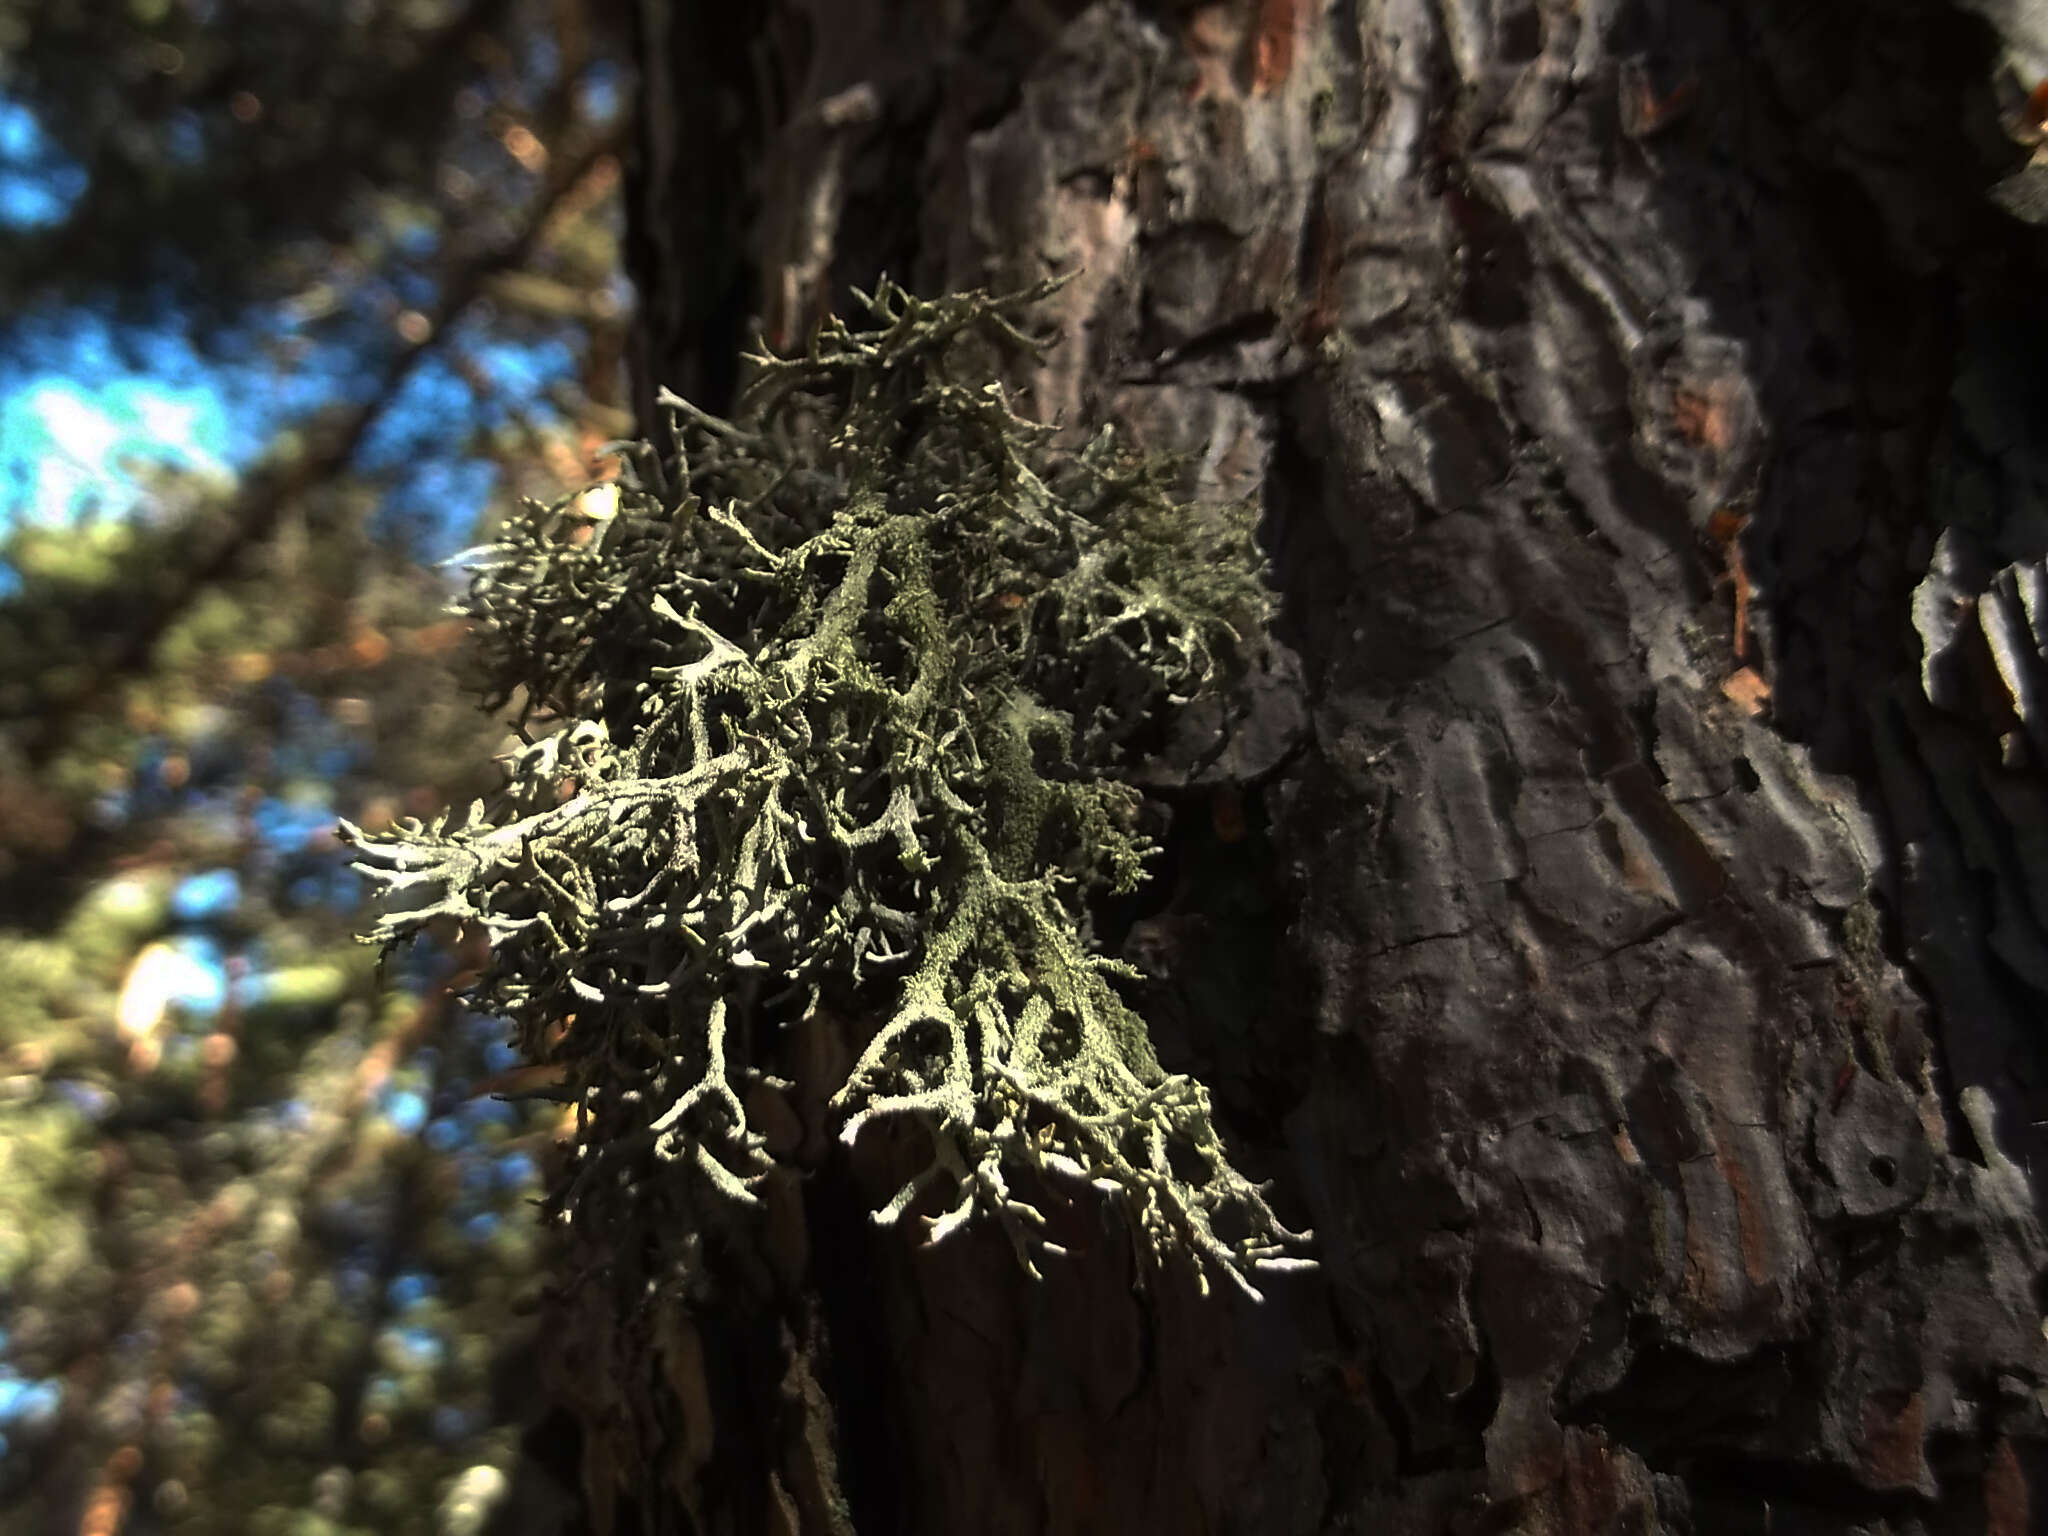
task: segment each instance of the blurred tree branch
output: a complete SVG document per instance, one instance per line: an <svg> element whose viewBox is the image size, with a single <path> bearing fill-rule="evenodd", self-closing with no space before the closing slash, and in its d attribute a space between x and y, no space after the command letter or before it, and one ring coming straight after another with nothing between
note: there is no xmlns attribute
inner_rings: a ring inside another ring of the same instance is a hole
<svg viewBox="0 0 2048 1536"><path fill-rule="evenodd" d="M346 224L358 166L374 165L373 180L392 187L423 179L432 160L409 151L440 137L459 83L475 75L517 20L515 0L473 0L441 25L412 23L392 8L332 8L324 18L255 0L240 0L226 16L200 21L184 7L42 6L7 61L9 94L34 109L64 151L91 172L83 195L61 224L12 238L0 274L0 331L38 300L114 304L130 317L172 301L203 330L233 316L281 278L273 258L304 237L330 242ZM173 146L179 125L210 135L214 153L184 157Z"/></svg>
<svg viewBox="0 0 2048 1536"><path fill-rule="evenodd" d="M425 358L503 274L519 270L545 241L560 209L591 177L614 174L617 134L609 132L552 159L522 229L511 240L457 264L444 280L437 305L386 364L370 396L318 430L310 446L288 462L265 465L249 478L226 509L225 530L191 561L170 573L138 617L111 637L90 660L84 678L58 698L37 695L30 713L3 722L28 724L21 747L32 769L45 767L68 746L119 680L145 669L156 645L197 597L232 574L246 552L269 536L293 501L344 469Z"/></svg>

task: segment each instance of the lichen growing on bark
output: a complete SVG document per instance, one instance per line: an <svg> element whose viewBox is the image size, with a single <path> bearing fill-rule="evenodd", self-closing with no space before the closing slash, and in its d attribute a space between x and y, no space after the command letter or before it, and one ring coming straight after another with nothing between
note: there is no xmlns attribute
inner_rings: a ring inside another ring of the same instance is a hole
<svg viewBox="0 0 2048 1536"><path fill-rule="evenodd" d="M929 1132L929 1161L875 1216L883 1224L923 1211L937 1241L980 1214L1001 1222L1028 1266L1049 1244L1037 1201L1061 1182L1092 1184L1120 1208L1152 1258L1181 1253L1251 1292L1258 1269L1295 1265L1301 1244L1224 1155L1203 1086L1162 1070L1140 1020L1111 985L1127 969L1092 946L1087 899L1137 887L1151 846L1136 824L1137 796L1121 779L1167 711L1220 682L1239 643L1270 611L1249 509L1181 505L1163 468L1126 450L1107 428L1075 452L1014 411L996 377L1004 357L1033 348L1017 321L1044 292L921 300L884 283L863 330L828 321L803 357L763 358L732 422L665 395L676 452L664 463L645 453L618 488L520 515L476 561L464 610L476 619L491 707L522 696L521 749L495 802L377 835L343 824L384 905L369 939L392 944L439 917L481 926L494 955L472 996L514 1020L529 1055L560 1066L580 1112L576 1169L551 1202L572 1220L600 1185L679 1166L742 1205L772 1161L743 1106L778 1029L818 1007L875 1027L833 1103L849 1145L872 1120L909 1118ZM537 740L525 728L537 714L556 724Z"/></svg>

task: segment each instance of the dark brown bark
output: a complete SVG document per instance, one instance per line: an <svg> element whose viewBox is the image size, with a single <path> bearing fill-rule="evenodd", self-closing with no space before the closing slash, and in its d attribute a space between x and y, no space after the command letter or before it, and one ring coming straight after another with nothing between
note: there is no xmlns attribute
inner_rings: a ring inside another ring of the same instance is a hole
<svg viewBox="0 0 2048 1536"><path fill-rule="evenodd" d="M1260 494L1284 603L1281 643L1248 687L1249 721L1199 776L1162 765L1155 788L1176 809L1170 874L1127 951L1155 977L1148 1007L1167 1064L1201 1074L1285 1214L1313 1221L1322 1269L1275 1284L1264 1306L1196 1297L1184 1276L1138 1290L1129 1257L1082 1212L1074 1259L1029 1282L999 1236L918 1254L861 1221L865 1170L835 1165L801 1126L818 1172L763 1232L712 1243L702 1271L649 1293L633 1254L565 1311L603 1346L566 1352L581 1380L589 1477L662 1530L876 1532L1967 1532L2018 1536L2048 1490L2039 1480L2044 1382L2033 1161L2048 1022L2048 606L2037 402L2048 398L2041 237L1996 209L1986 190L2019 158L1999 133L1993 35L1980 19L1930 0L1242 0L1242 4L893 5L849 0L779 7L749 35L646 4L645 152L632 217L651 295L642 387L715 376L733 294L709 279L686 281L677 253L746 209L746 238L686 270L748 273L771 340L798 338L883 266L919 288L1021 285L1051 269L1082 268L1055 301L1062 340L1032 383L1048 418L1129 423L1147 441L1193 453L1203 495ZM766 114L727 154L688 136L723 109L660 84L690 77ZM829 1091L844 1043L795 1041L791 1075Z"/></svg>

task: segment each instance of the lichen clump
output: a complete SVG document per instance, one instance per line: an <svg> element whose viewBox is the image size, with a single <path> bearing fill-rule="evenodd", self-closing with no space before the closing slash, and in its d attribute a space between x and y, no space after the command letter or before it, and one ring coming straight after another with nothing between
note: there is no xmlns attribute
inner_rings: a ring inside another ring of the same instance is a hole
<svg viewBox="0 0 2048 1536"><path fill-rule="evenodd" d="M675 452L644 456L617 487L521 515L476 560L463 610L477 621L490 707L522 697L521 739L495 803L374 836L344 823L362 870L385 887L372 941L394 942L439 917L481 926L493 956L472 997L514 1020L531 1057L560 1065L579 1109L578 1171L552 1198L568 1217L606 1180L667 1162L741 1204L773 1163L744 1108L779 1030L820 1007L874 1030L832 1103L849 1145L872 1120L909 1119L929 1133L929 1161L875 1217L885 1225L924 1210L936 1241L980 1214L1000 1220L1027 1265L1050 1245L1036 1204L1063 1181L1091 1184L1120 1208L1154 1259L1178 1252L1244 1287L1302 1246L1225 1157L1202 1085L1162 1071L1141 1021L1111 984L1131 970L1094 949L1087 900L1136 888L1151 849L1123 780L1168 710L1221 681L1238 645L1270 612L1249 510L1176 503L1167 473L1102 432L1076 452L1013 411L996 377L1004 358L1032 350L1019 314L1049 291L920 300L887 283L867 303L871 327L826 322L805 356L762 359L732 422L665 395ZM525 727L538 712L557 728L535 741Z"/></svg>

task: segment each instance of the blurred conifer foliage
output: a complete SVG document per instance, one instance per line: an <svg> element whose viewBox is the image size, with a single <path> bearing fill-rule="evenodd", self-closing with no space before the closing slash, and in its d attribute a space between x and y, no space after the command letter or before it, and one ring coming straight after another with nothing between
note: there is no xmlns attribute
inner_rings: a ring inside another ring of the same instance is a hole
<svg viewBox="0 0 2048 1536"><path fill-rule="evenodd" d="M63 337L81 313L112 320L115 344L178 335L237 384L238 427L266 443L232 495L164 502L168 559L140 552L124 575L115 622L80 612L67 666L0 690L0 716L37 764L61 754L117 676L140 669L174 620L273 532L283 509L349 469L404 487L415 523L444 522L447 468L465 458L535 460L566 485L588 473L590 448L622 431L615 185L621 75L604 6L523 0L317 5L148 0L94 6L50 2L0 7L0 97L15 128L0 136L8 176L49 194L38 217L12 217L0 240L0 303L10 377L64 366Z"/></svg>
<svg viewBox="0 0 2048 1536"><path fill-rule="evenodd" d="M331 279L335 247L375 263L378 234L364 207L379 199L408 204L415 218L458 225L481 200L502 220L516 214L518 201L494 196L506 179L486 148L532 112L548 120L525 123L544 145L571 117L567 86L589 67L592 18L583 6L556 7L563 25L543 27L520 0L12 0L0 8L0 86L39 120L48 154L85 172L67 217L9 242L0 256L0 293L7 311L49 297L118 301L140 311L174 300L189 317L221 325L253 300L290 296Z"/></svg>
<svg viewBox="0 0 2048 1536"><path fill-rule="evenodd" d="M313 542L292 528L270 554L271 580L215 590L167 635L149 679L136 679L92 740L106 752L85 782L54 775L41 790L56 819L77 795L106 840L44 924L0 930L0 1291L7 1320L0 1350L0 1499L26 1530L470 1530L508 1485L523 1398L494 1383L533 1277L537 1234L525 1201L550 1138L547 1121L492 1096L511 1066L504 1022L453 1006L446 985L470 960L442 939L381 979L348 937L359 896L330 832L338 810L385 821L452 781L441 764L486 758L499 728L452 703L445 654L454 637L435 578L371 548ZM16 540L31 592L125 553L118 533ZM350 619L328 609L346 591Z"/></svg>
<svg viewBox="0 0 2048 1536"><path fill-rule="evenodd" d="M557 1111L500 1097L522 1087L505 1022L453 1000L479 959L444 930L382 972L356 942L361 893L332 832L337 815L374 828L490 787L507 727L470 704L453 669L465 628L425 553L477 535L478 484L496 482L495 504L586 484L603 441L621 435L616 197L621 72L609 7L587 0L0 0L0 177L36 190L0 220L0 388L67 367L63 340L87 320L146 363L149 338L177 334L252 407L256 453L229 478L161 472L121 514L58 519L24 504L0 507L0 1483L0 1531L453 1532L549 1528L547 1500L517 1490L519 1429L536 1406L522 1366L541 1238L528 1204L559 1131ZM421 478L424 444L470 479Z"/></svg>

